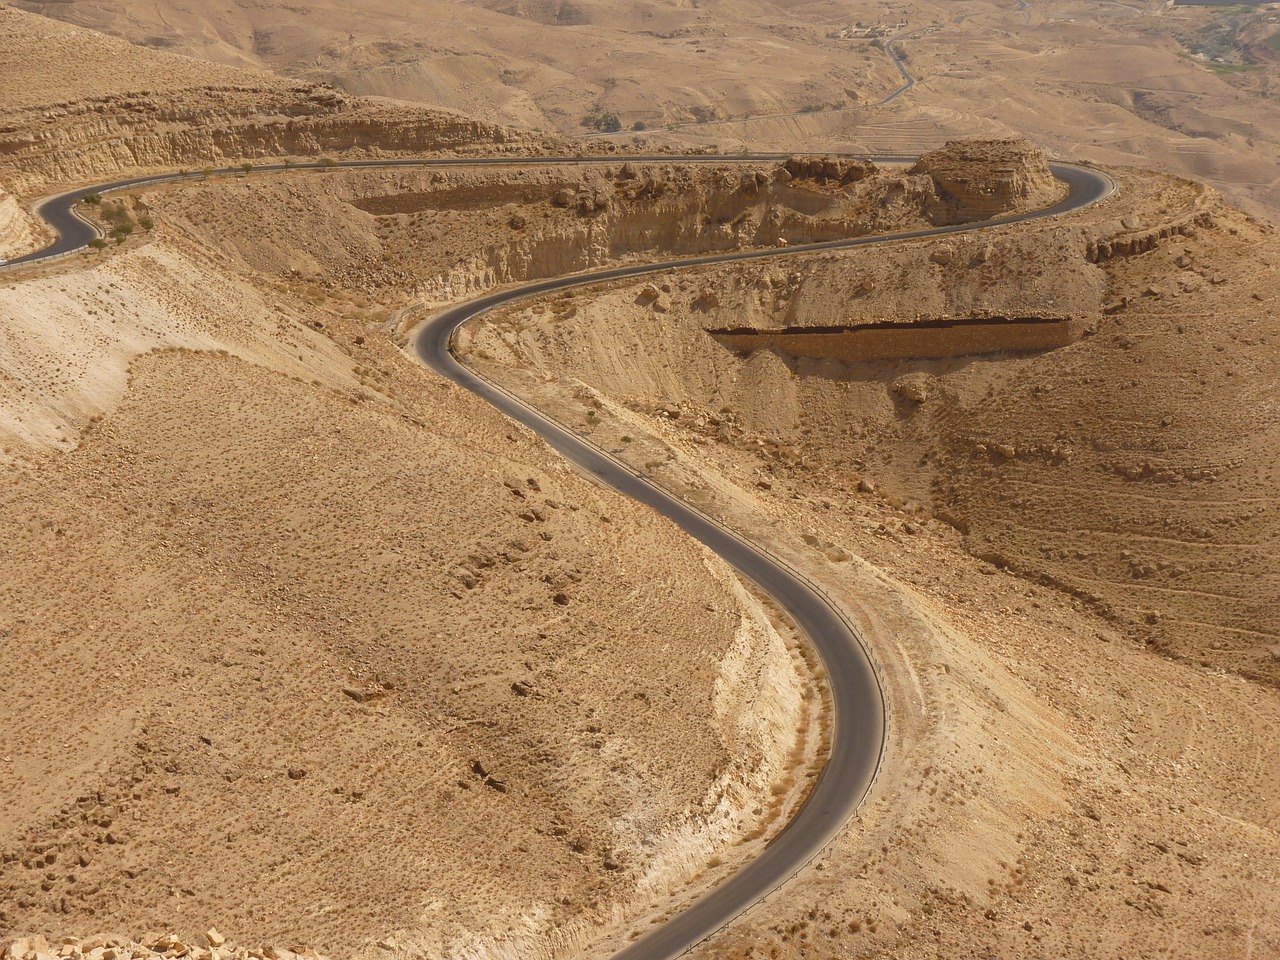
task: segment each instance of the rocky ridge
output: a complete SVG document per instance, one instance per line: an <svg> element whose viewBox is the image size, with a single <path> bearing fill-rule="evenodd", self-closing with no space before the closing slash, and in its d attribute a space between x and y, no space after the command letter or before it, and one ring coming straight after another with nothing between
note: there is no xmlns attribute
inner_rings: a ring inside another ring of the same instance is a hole
<svg viewBox="0 0 1280 960"><path fill-rule="evenodd" d="M912 167L911 172L928 175L938 187L937 200L930 212L935 223L955 223L987 219L1048 206L1063 195L1063 186L1053 178L1043 151L1031 142L1021 138L956 140L926 154Z"/></svg>
<svg viewBox="0 0 1280 960"><path fill-rule="evenodd" d="M829 950L863 956L1151 956L1154 921L1196 956L1244 956L1280 942L1274 914L1278 762L1269 747L1278 724L1275 563L1275 443L1276 233L1196 185L1170 177L1113 170L1121 191L1089 212L962 237L757 265L702 268L578 296L572 314L554 301L528 304L475 329L463 353L506 386L571 420L580 408L558 387L568 376L584 382L604 407L593 436L629 463L783 552L878 624L907 609L921 612L917 628L882 633L888 688L919 708L895 715L940 737L937 751L908 736L895 749L920 761L891 767L871 805L827 861L696 956L796 960ZM706 335L708 323L752 317L765 329L796 329L858 317L925 318L981 305L1032 308L1052 302L1080 312L1084 336L1055 350L880 362L792 358L768 347L738 356ZM905 593L869 599L887 575L900 576ZM895 793L894 768L908 779Z"/></svg>
<svg viewBox="0 0 1280 960"><path fill-rule="evenodd" d="M267 158L407 154L453 151L526 152L551 149L558 139L519 131L446 111L353 98L320 83L286 80L267 74L213 65L141 47L7 7L0 7L0 73L12 79L13 94L0 109L0 178L13 193L32 193L48 185L105 179L122 172L232 165ZM81 65L73 74L61 66L69 62Z"/></svg>

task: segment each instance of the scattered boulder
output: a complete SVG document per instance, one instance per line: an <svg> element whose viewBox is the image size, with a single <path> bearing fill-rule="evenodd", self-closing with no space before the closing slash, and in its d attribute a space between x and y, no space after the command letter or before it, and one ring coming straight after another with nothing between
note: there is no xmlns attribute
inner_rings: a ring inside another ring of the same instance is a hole
<svg viewBox="0 0 1280 960"><path fill-rule="evenodd" d="M720 306L719 296L715 290L709 288L705 288L699 292L692 302L693 308L705 312Z"/></svg>
<svg viewBox="0 0 1280 960"><path fill-rule="evenodd" d="M927 376L920 374L912 374L901 377L894 381L891 387L893 393L913 403L920 404L929 398L929 382Z"/></svg>
<svg viewBox="0 0 1280 960"><path fill-rule="evenodd" d="M776 179L782 180L781 172L786 174L784 182L795 179L808 179L823 184L836 184L841 186L861 181L874 173L877 169L873 163L854 159L831 157L791 157L782 165L780 174L775 174Z"/></svg>

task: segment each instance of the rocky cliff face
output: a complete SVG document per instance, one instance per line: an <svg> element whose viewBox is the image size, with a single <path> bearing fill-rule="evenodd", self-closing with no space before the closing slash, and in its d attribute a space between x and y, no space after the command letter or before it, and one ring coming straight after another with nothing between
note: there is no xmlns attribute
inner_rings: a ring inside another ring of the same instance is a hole
<svg viewBox="0 0 1280 960"><path fill-rule="evenodd" d="M1033 143L1019 138L951 141L941 148L923 156L910 172L930 176L936 185L937 199L929 212L935 223L954 223L988 219L1043 207L1059 199L1065 190L1052 176L1043 151Z"/></svg>
<svg viewBox="0 0 1280 960"><path fill-rule="evenodd" d="M219 243L257 271L306 276L372 297L390 288L409 287L419 299L438 302L507 282L572 272L633 255L685 255L753 247L785 246L924 224L925 190L903 191L901 175L876 174L849 186L791 179L780 164L621 163L527 169L399 168L389 171L341 171L209 180L151 196L157 219L202 233L209 209L219 209ZM264 224L258 212L264 209L280 210L286 215ZM927 177L913 177L916 186L927 184Z"/></svg>
<svg viewBox="0 0 1280 960"><path fill-rule="evenodd" d="M350 98L323 84L292 80L176 56L0 6L0 76L5 77L5 95L0 102L0 182L16 193L38 192L48 184L104 179L122 171L219 166L265 158L340 155L354 151L367 155L463 150L550 149L550 140L443 111Z"/></svg>
<svg viewBox="0 0 1280 960"><path fill-rule="evenodd" d="M340 156L356 152L365 157L452 151L495 152L525 152L550 147L550 141L453 114L427 110L391 108L354 101L316 85L295 100L278 98L255 91L209 89L190 91L179 103L166 97L124 95L42 109L38 117L25 116L0 126L0 174L19 191L38 190L46 184L92 180L124 171L222 166L264 158Z"/></svg>

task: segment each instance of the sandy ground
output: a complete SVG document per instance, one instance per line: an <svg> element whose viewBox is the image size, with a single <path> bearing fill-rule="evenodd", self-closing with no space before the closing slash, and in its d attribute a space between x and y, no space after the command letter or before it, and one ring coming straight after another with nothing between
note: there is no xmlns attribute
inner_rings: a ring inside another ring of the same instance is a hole
<svg viewBox="0 0 1280 960"><path fill-rule="evenodd" d="M384 0L312 4L302 20L287 7L223 0L189 9L91 0L70 4L25 0L17 6L109 32L148 47L334 84L345 91L449 108L499 123L579 135L586 117L615 114L621 129L614 143L716 144L724 148L920 153L956 136L1017 134L1031 137L1061 156L1151 168L1207 180L1248 208L1274 217L1280 172L1280 115L1274 101L1280 78L1280 25L1270 4L1236 9L1086 2L1012 4L1001 0L971 0L960 6L929 0L781 3L729 0L711 4L433 0L410 11ZM875 106L902 83L880 44L898 34L917 87L885 106Z"/></svg>
<svg viewBox="0 0 1280 960"><path fill-rule="evenodd" d="M451 954L460 941L527 956L587 938L625 913L637 889L660 893L688 882L727 840L775 829L802 790L817 738L801 739L822 702L772 616L722 566L654 517L568 473L538 442L404 358L374 320L252 281L229 261L161 228L108 257L40 269L0 287L0 324L7 344L3 612L6 691L0 908L4 930L57 936L161 929L188 939L215 923L241 943L310 946L347 956L388 940L431 956Z"/></svg>
<svg viewBox="0 0 1280 960"><path fill-rule="evenodd" d="M509 281L669 250L730 249L926 222L940 213L925 175L890 172L843 186L751 170L622 169L584 174L297 174L212 181L130 199L133 214L155 218L117 249L5 276L0 286L0 645L6 670L0 752L0 936L176 933L190 944L212 925L237 941L354 955L537 957L608 948L733 868L795 808L821 742L822 688L774 611L662 522L572 475L536 441L420 369L399 350L405 329L434 304ZM841 599L869 632L891 694L890 763L863 815L819 865L702 951L707 957L1279 955L1274 560L1274 233L1190 183L1124 173L1122 197L1083 217L994 235L752 270L717 270L543 303L476 334L471 355L609 447L791 558ZM291 69L293 81L185 60L0 7L0 62L23 93L4 107L3 252L33 242L14 195L111 171L294 153L381 150L393 124L419 148L529 149L537 143L484 122L342 97L316 78L566 131L596 107L658 122L826 105L788 118L665 132L659 139L918 151L953 131L1027 129L1055 150L1199 173L1264 206L1275 175L1268 64L1232 73L1180 56L1207 12L978 8L907 47L921 86L884 112L864 106L895 84L883 53L830 36L852 13L818 4L781 23L776 8L488 4L467 12L493 29L467 49L423 46L393 10L322 8L290 34L274 8L210 7L157 27L153 8L24 5L234 65ZM708 324L771 327L983 314L1055 313L1070 321L1071 344L1038 353L871 365L736 352L704 333ZM851 16L933 23L936 9L906 6ZM536 65L508 56L533 30L551 53ZM802 63L810 79L766 84L771 68ZM1271 27L1249 20L1238 44L1265 44ZM628 84L582 83L632 63Z"/></svg>
<svg viewBox="0 0 1280 960"><path fill-rule="evenodd" d="M824 864L705 951L705 956L1251 956L1276 952L1277 766L1269 746L1278 728L1270 519L1275 463L1269 342L1275 318L1260 278L1276 265L1276 234L1182 183L1125 177L1118 199L1058 226L1021 228L936 259L939 244L824 257L776 271L709 269L670 278L670 310L655 314L639 283L580 296L573 315L537 304L480 326L466 343L482 367L572 423L592 404L597 442L799 562L866 619L892 686L892 762L871 806ZM1050 352L876 364L798 360L770 350L735 355L702 329L747 313L763 325L893 315L909 302L913 316L955 315L973 307L976 287L985 305L1006 315L1051 297L1094 318L1078 343ZM1203 207L1212 222L1142 252L1091 264L1090 240L1184 219ZM971 273L977 252L987 270L1017 263L1049 288L939 281L951 268ZM863 275L899 278L892 289L859 292ZM720 306L702 310L711 289Z"/></svg>

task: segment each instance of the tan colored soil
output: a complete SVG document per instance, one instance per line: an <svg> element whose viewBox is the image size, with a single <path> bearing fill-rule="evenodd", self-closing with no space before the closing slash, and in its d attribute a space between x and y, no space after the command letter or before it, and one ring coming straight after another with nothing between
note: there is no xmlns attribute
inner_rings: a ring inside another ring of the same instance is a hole
<svg viewBox="0 0 1280 960"><path fill-rule="evenodd" d="M1056 3L969 0L962 8L935 0L786 4L739 0L695 4L436 0L408 7L385 0L310 3L303 18L286 5L220 0L189 7L109 0L21 0L19 6L112 33L139 44L335 85L346 91L454 109L493 122L579 135L587 116L614 113L623 129L611 142L817 152L836 150L918 154L959 136L1029 136L1059 156L1143 167L1206 180L1249 209L1275 216L1280 178L1280 51L1273 4L1232 9L1068 0ZM913 90L882 107L875 106L903 82L880 45L886 38L910 32L898 45L918 82Z"/></svg>
<svg viewBox="0 0 1280 960"><path fill-rule="evenodd" d="M197 170L268 158L277 162L293 157L373 156L393 153L421 155L472 150L489 154L553 148L556 139L512 130L445 111L351 98L323 84L285 80L259 71L243 71L144 48L0 5L0 75L13 95L0 104L0 185L14 193L40 194L65 184L100 182L127 171L134 176L147 171Z"/></svg>
<svg viewBox="0 0 1280 960"><path fill-rule="evenodd" d="M1274 232L1183 183L1124 176L1119 198L1060 223L1003 230L977 242L933 242L745 268L708 268L670 277L670 310L655 314L639 283L578 296L573 315L539 303L479 325L466 344L483 368L570 422L581 419L584 396L601 407L594 435L605 446L785 553L865 617L891 685L891 761L870 808L821 866L701 954L726 957L893 956L1251 956L1280 950L1275 904L1279 767L1269 746L1280 727L1271 544L1276 440L1271 407L1274 312L1265 292L1280 251ZM1057 350L878 364L794 358L776 349L737 355L703 330L747 313L756 325L814 322L961 313L979 301L1005 316L1051 297L1089 317L1082 340ZM1129 238L1195 222L1170 238L1135 244ZM1099 243L1136 251L1092 264ZM1015 263L1026 281L986 284L984 274L1013 278Z"/></svg>
<svg viewBox="0 0 1280 960"><path fill-rule="evenodd" d="M778 828L802 793L817 747L819 697L781 622L715 560L651 514L578 478L528 435L404 357L382 331L383 313L264 280L182 231L162 225L116 252L19 273L0 288L0 327L6 347L3 622L6 670L0 872L2 929L51 936L173 931L186 942L214 923L239 942L360 955L381 940L439 957L465 943L530 956L591 939L647 899L687 885L732 837L758 839L720 857L728 866Z"/></svg>
<svg viewBox="0 0 1280 960"><path fill-rule="evenodd" d="M233 940L193 952L200 960L285 957L284 948L316 947L333 956L601 957L743 863L794 810L819 759L825 729L820 681L782 618L716 561L652 515L570 473L544 446L402 353L404 332L436 304L494 285L658 253L768 246L939 221L998 197L1003 210L1047 198L1033 151L1008 145L954 150L914 172L660 165L525 172L327 172L209 180L127 198L156 223L118 247L0 278L0 654L0 937L45 936L64 957L178 953L214 925ZM1280 956L1275 555L1275 233L1190 182L1123 171L1121 195L1088 214L965 238L661 277L538 303L480 326L463 338L470 358L601 443L786 556L835 594L870 636L891 698L889 760L870 803L822 861L705 948L702 957L927 956ZM1059 152L1199 173L1261 208L1272 202L1278 125L1267 100L1273 67L1217 76L1173 43L1211 13L1085 5L1022 12L994 2L960 14L919 3L885 11L714 5L440 4L422 21L368 3L311 9L303 27L286 8L227 3L190 10L88 3L21 5L232 65L213 67L0 6L0 64L7 78L0 143L0 256L36 242L19 198L57 182L268 157L537 149L553 141L499 126L510 121L570 131L595 107L660 124L724 112L792 115L646 134L643 142L924 151L954 133L1027 131ZM707 327L791 328L1050 315L1068 325L1067 345L1038 352L863 363L729 350ZM826 35L853 18L944 24L906 45L921 85L883 111L865 106L897 83L883 53ZM325 81L482 116L349 97ZM1027 159L1024 176L999 173L1011 150ZM1249 21L1246 40L1260 50L1271 28Z"/></svg>

